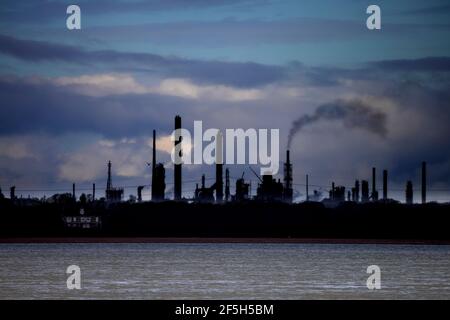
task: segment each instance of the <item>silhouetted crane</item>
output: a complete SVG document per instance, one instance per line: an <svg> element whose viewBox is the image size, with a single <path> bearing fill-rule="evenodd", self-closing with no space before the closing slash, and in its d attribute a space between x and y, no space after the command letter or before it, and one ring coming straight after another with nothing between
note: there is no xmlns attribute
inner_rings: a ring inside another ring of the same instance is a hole
<svg viewBox="0 0 450 320"><path fill-rule="evenodd" d="M250 169L258 179L262 184L263 182L263 181L259 175L255 172L251 166L249 166Z"/></svg>

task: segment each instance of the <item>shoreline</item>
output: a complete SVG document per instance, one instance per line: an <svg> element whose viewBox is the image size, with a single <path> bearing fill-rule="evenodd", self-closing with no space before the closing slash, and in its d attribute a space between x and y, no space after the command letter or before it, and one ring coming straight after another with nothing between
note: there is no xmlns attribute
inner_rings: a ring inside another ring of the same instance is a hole
<svg viewBox="0 0 450 320"><path fill-rule="evenodd" d="M51 243L72 243L76 244L83 243L175 243L184 243L188 244L205 243L233 243L256 244L379 244L402 245L450 245L450 240L427 240L405 239L338 239L316 238L227 238L223 237L215 238L207 238L195 237L191 238L185 237L172 237L168 238L160 237L13 237L9 238L0 238L0 244L30 244L34 243L38 244Z"/></svg>

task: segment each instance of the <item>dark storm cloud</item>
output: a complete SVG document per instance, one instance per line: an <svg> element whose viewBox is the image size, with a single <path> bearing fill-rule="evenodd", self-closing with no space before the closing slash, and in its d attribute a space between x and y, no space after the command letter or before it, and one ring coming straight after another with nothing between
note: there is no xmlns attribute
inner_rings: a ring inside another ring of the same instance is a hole
<svg viewBox="0 0 450 320"><path fill-rule="evenodd" d="M229 18L213 21L174 21L158 23L127 24L117 25L88 26L88 32L82 34L84 41L89 41L113 43L133 42L137 44L150 43L155 45L192 47L201 46L209 49L240 46L247 47L257 44L267 46L280 44L291 45L297 45L305 43L317 43L329 41L347 41L367 38L367 29L363 28L360 21L334 19L312 18L304 17L278 20L270 20L252 19L240 20ZM450 30L450 25L429 23L415 24L409 24L383 23L383 36L387 38L392 37L410 35L416 33L446 31ZM50 35L64 38L67 34L66 30L59 28L48 29Z"/></svg>
<svg viewBox="0 0 450 320"><path fill-rule="evenodd" d="M307 66L296 61L290 63L286 66L287 72L289 75L289 80L303 85L317 87L327 87L341 85L340 81L343 79L360 80L368 80L373 79L374 74L371 73L371 69L364 66L361 68L348 69L335 67L320 67L322 66L315 67Z"/></svg>
<svg viewBox="0 0 450 320"><path fill-rule="evenodd" d="M357 70L351 70L326 67L308 67L298 62L292 62L284 66L269 65L250 62L232 62L185 59L172 56L164 56L148 53L119 52L112 50L105 50L89 51L79 47L52 43L50 42L18 39L10 36L0 34L0 53L28 62L61 62L67 64L74 64L84 67L89 67L90 71L100 65L107 67L108 71L130 72L154 74L171 77L181 77L188 78L198 83L205 84L211 83L216 84L221 84L239 87L255 87L282 81L299 81L305 85L322 86L336 85L339 78L346 77L360 77L364 74Z"/></svg>
<svg viewBox="0 0 450 320"><path fill-rule="evenodd" d="M328 40L348 39L356 37L363 37L367 35L366 30L362 29L360 22L352 21L312 18L291 19L270 21L258 20L244 20L226 19L218 21L189 21L132 25L90 27L90 35L96 38L111 41L116 41L123 39L142 42L147 41L158 44L197 45L206 45L210 47L221 47L225 46L261 44L290 43L317 42ZM403 31L408 29L398 26L385 27L391 31Z"/></svg>
<svg viewBox="0 0 450 320"><path fill-rule="evenodd" d="M84 132L97 133L113 138L128 136L150 135L153 129L163 129L167 131L166 123L170 123L174 114L183 112L184 108L191 108L190 102L179 98L155 95L126 95L102 97L92 97L76 94L67 89L47 84L31 84L9 79L0 79L0 101L7 101L0 109L0 135L37 133L42 132L55 135L74 132Z"/></svg>
<svg viewBox="0 0 450 320"><path fill-rule="evenodd" d="M377 62L373 62L370 64L372 67L391 71L428 71L432 72L437 71L447 72L450 71L450 57L425 57L427 58L415 59L408 59L386 60Z"/></svg>
<svg viewBox="0 0 450 320"><path fill-rule="evenodd" d="M198 9L215 7L232 6L236 5L249 7L257 5L262 5L267 1L247 0L181 0L149 0L133 1L111 0L98 0L94 1L88 0L79 0L75 4L79 5L84 11L94 15L104 14L154 12L178 10ZM0 7L0 18L4 21L27 23L34 22L47 22L50 20L63 19L67 6L74 3L71 1L59 1L43 0L39 1L33 0L21 0L20 2L13 0L2 0Z"/></svg>
<svg viewBox="0 0 450 320"><path fill-rule="evenodd" d="M283 79L285 75L285 68L278 66L272 66L249 62L236 62L206 61L173 57L168 57L147 53L120 52L112 50L105 50L89 51L78 47L31 40L23 40L0 34L0 53L8 55L29 62L63 62L94 67L99 64L108 66L113 69L119 65L121 69L139 70L143 72L159 73L164 76L189 78L200 83L209 83L222 84L243 87L252 87L271 83Z"/></svg>
<svg viewBox="0 0 450 320"><path fill-rule="evenodd" d="M394 74L399 71L450 72L450 57L429 57L418 59L409 59L387 60L372 62L360 68L352 69L316 67L308 67L298 62L293 62L284 66L268 65L251 62L230 62L187 59L171 56L164 56L148 53L121 52L113 50L101 50L91 51L75 46L57 44L41 41L23 40L0 34L0 53L28 62L61 62L67 64L73 64L83 67L87 67L91 70L103 66L110 70L136 72L155 74L166 77L179 77L188 78L197 83L206 84L221 84L239 87L255 87L282 81L301 81L303 85L324 86L337 85L340 79L368 79L372 77L380 77L373 71L380 71Z"/></svg>
<svg viewBox="0 0 450 320"><path fill-rule="evenodd" d="M23 40L0 34L0 52L22 60L33 62L48 61L67 61L82 62L85 52L75 47L30 40Z"/></svg>
<svg viewBox="0 0 450 320"><path fill-rule="evenodd" d="M266 20L256 19L240 20L229 18L216 21L185 21L158 23L137 24L133 25L95 26L89 28L89 34L94 38L112 42L124 40L140 42L149 41L156 44L171 45L175 44L186 46L201 45L214 48L228 46L248 46L256 44L266 45L279 44L290 44L313 43L335 40L342 40L363 39L367 38L367 29L361 26L361 21L337 19L311 18L304 17L276 20ZM450 29L450 25L429 23L415 24L383 23L384 37L408 34L426 31L445 31Z"/></svg>

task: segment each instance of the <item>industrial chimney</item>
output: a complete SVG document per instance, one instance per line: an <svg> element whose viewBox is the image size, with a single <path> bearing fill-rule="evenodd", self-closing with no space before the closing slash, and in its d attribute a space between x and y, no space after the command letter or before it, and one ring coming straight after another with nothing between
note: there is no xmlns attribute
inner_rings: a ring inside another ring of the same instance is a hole
<svg viewBox="0 0 450 320"><path fill-rule="evenodd" d="M216 199L216 203L222 203L223 201L223 137L220 131L219 131L216 137L216 181L215 185Z"/></svg>
<svg viewBox="0 0 450 320"><path fill-rule="evenodd" d="M377 201L378 199L378 191L376 189L376 169L374 166L372 169L372 193L371 195L372 201Z"/></svg>
<svg viewBox="0 0 450 320"><path fill-rule="evenodd" d="M425 204L426 202L427 184L427 174L426 169L427 171L427 166L426 162L422 162L422 186L421 190L422 196L422 204Z"/></svg>
<svg viewBox="0 0 450 320"><path fill-rule="evenodd" d="M11 201L14 201L16 197L15 196L15 191L16 187L15 186L11 186L13 187L10 187L10 197Z"/></svg>
<svg viewBox="0 0 450 320"><path fill-rule="evenodd" d="M293 198L292 179L292 165L290 162L290 152L288 149L286 152L286 162L284 166L284 195L283 193L284 202L291 203L292 203Z"/></svg>
<svg viewBox="0 0 450 320"><path fill-rule="evenodd" d="M360 183L357 179L355 182L354 193L354 197L353 201L358 202L360 201Z"/></svg>
<svg viewBox="0 0 450 320"><path fill-rule="evenodd" d="M112 186L111 169L111 161L108 161L108 169L107 178L106 195L107 200L108 198L110 190L111 192Z"/></svg>
<svg viewBox="0 0 450 320"><path fill-rule="evenodd" d="M137 198L139 199L137 199L140 204L142 201L142 191L144 188L144 186L138 186L137 191Z"/></svg>
<svg viewBox="0 0 450 320"><path fill-rule="evenodd" d="M174 200L178 201L181 200L182 196L182 165L180 164L175 164L174 167ZM182 138L180 130L181 130L181 118L178 114L175 118L175 140L174 144L175 150L179 152L178 156L182 157L182 153L181 144Z"/></svg>
<svg viewBox="0 0 450 320"><path fill-rule="evenodd" d="M406 187L406 203L409 205L413 204L413 186L411 181L408 181Z"/></svg>
<svg viewBox="0 0 450 320"><path fill-rule="evenodd" d="M225 182L225 200L227 203L230 199L230 183L229 170L230 169L226 168L225 177L226 175Z"/></svg>
<svg viewBox="0 0 450 320"><path fill-rule="evenodd" d="M156 132L157 131L153 130L153 135L152 158L152 166L151 197L152 201L156 202L159 201L163 201L165 196L165 169L163 163L156 163Z"/></svg>
<svg viewBox="0 0 450 320"><path fill-rule="evenodd" d="M223 164L216 164L216 201L217 203L221 203L223 200Z"/></svg>
<svg viewBox="0 0 450 320"><path fill-rule="evenodd" d="M386 201L387 199L387 186L388 172L387 170L383 170L383 200Z"/></svg>
<svg viewBox="0 0 450 320"><path fill-rule="evenodd" d="M156 132L157 131L153 130L153 137L152 156L152 184L151 193L152 201L156 200L155 199L155 191L156 185L155 181L156 157Z"/></svg>
<svg viewBox="0 0 450 320"><path fill-rule="evenodd" d="M369 201L369 182L365 180L362 180L361 183L361 202L363 202L364 203Z"/></svg>

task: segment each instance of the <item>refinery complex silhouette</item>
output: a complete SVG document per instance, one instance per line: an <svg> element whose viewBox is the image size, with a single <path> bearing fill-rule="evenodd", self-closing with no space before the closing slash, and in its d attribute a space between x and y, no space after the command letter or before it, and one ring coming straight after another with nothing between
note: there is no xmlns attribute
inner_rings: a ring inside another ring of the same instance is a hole
<svg viewBox="0 0 450 320"><path fill-rule="evenodd" d="M197 184L192 198L182 197L182 164L174 164L173 201L189 201L203 203L218 203L252 201L293 203L293 168L290 158L290 150L287 150L284 166L284 174L283 181L277 180L270 174L258 175L249 165L249 168L258 180L256 195L251 196L251 184L244 179L244 173L236 180L234 196L230 192L230 176L229 169L225 168L225 181L224 179L223 164L216 164L215 182L210 186L206 186L205 174L201 178L201 185ZM316 189L311 196L309 192L309 176L306 175L305 195L306 201L321 201L329 207L345 201L360 202L364 203L379 201L396 201L388 198L388 171L383 169L382 190L382 195L380 199L376 183L376 168L372 168L372 189L369 191L369 180L356 180L353 187L349 188L331 183L327 198L322 199ZM170 201L166 196L166 176L164 164L156 161L156 131L153 129L153 147L151 163L147 163L151 168L151 202ZM113 187L112 180L112 162L107 161L107 180L104 199L100 196L99 200L103 200L107 203L119 202L124 200L124 188ZM421 204L427 203L427 164L423 161L421 180ZM412 181L407 181L405 189L405 204L413 204L413 186ZM92 193L87 195L83 193L81 197L89 201L96 201L96 185L92 184ZM143 202L142 192L147 185L138 185L136 192L135 201ZM26 200L16 198L16 186L11 186L10 191L10 200L19 203ZM178 130L182 128L182 121L180 116L176 116L174 129ZM72 184L72 200L77 201L75 184ZM182 136L173 144L181 150L180 145ZM56 194L53 198L62 196L70 198L68 194L60 195ZM0 197L4 197L2 193L0 188Z"/></svg>
<svg viewBox="0 0 450 320"><path fill-rule="evenodd" d="M446 242L450 240L447 229L450 218L448 214L449 204L427 202L427 163L423 162L421 168L421 203L414 203L412 181L406 181L405 203L401 203L388 197L388 170L382 171L382 194L378 193L376 168L372 169L371 189L368 180L357 180L350 189L332 182L327 197L319 197L316 190L309 194L309 178L306 174L306 201L298 203L294 201L293 165L290 158L290 150L286 151L282 181L269 174L258 175L256 171L249 167L258 180L256 194L251 196L251 184L244 179L244 174L235 181L235 194L230 193L230 170L220 163L215 164L215 181L207 187L204 174L196 185L192 198L183 197L182 164L174 164L173 199L166 198L166 178L165 165L156 160L156 133L154 129L153 134L153 147L151 163L146 163L151 169L151 201L143 201L142 192L147 185L138 186L133 201L124 199L124 188L114 186L112 177L113 165L111 161L107 162L106 190L104 196L96 197L96 185L92 184L92 193L76 198L76 185L72 184L72 192L57 194L40 200L17 198L15 186L10 188L10 198L4 197L0 189L0 210L4 213L0 225L0 239L15 237L57 237L93 235L100 237L256 237L266 238L391 239ZM182 128L181 117L175 116L175 129ZM182 137L175 139L174 146L180 148Z"/></svg>

